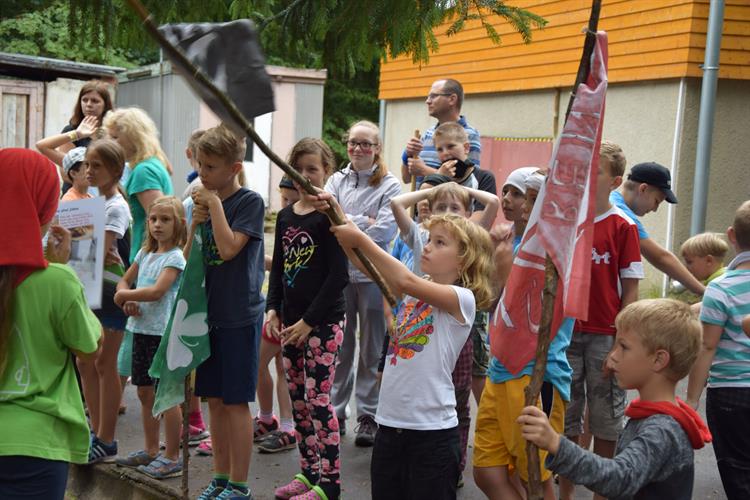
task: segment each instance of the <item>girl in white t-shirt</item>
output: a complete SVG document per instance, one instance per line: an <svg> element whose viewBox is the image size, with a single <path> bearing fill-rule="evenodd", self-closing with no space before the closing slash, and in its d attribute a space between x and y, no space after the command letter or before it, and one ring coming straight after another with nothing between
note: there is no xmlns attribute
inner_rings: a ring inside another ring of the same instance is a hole
<svg viewBox="0 0 750 500"><path fill-rule="evenodd" d="M467 339L477 310L490 308L497 294L493 284L493 248L488 232L457 214L433 216L425 225L431 235L421 257L421 266L426 278L419 277L377 245L351 222L343 226L333 226L332 230L352 262L365 272L352 249L359 248L373 263L395 295L404 298L396 316L383 374L376 417L379 428L375 441L371 465L372 498L455 499L459 473L459 438L454 389L451 375L460 351ZM323 210L329 203L342 213L331 194L320 193L318 207Z"/></svg>
<svg viewBox="0 0 750 500"><path fill-rule="evenodd" d="M89 184L99 190L100 195L105 196L105 249L106 253L103 286L102 307L94 312L103 326L103 338L102 349L96 359L79 359L78 364L84 394L89 412L92 438L89 454L89 463L114 461L118 452L117 443L114 439L121 394L121 384L117 369L117 356L123 337L127 316L114 303L115 286L123 275L127 266L128 248L118 249L128 231L131 221L130 211L127 202L117 189L124 170L124 152L117 142L106 138L95 141L88 146L82 168Z"/></svg>

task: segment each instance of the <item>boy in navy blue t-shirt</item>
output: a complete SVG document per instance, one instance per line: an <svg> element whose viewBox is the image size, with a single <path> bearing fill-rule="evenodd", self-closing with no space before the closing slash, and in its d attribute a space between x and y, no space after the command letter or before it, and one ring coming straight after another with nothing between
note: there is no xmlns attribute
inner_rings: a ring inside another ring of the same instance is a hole
<svg viewBox="0 0 750 500"><path fill-rule="evenodd" d="M194 209L189 242L200 223L205 224L203 252L206 268L207 316L211 355L197 370L195 394L208 398L214 460L214 478L203 495L212 499L224 490L231 490L230 498L251 498L247 480L252 444L252 421L248 403L255 400L258 348L265 304L261 291L264 275L264 257L263 232L264 206L262 198L256 193L241 186L239 179L246 148L244 138L237 137L224 124L206 131L197 143L197 157L202 188L193 193Z"/></svg>

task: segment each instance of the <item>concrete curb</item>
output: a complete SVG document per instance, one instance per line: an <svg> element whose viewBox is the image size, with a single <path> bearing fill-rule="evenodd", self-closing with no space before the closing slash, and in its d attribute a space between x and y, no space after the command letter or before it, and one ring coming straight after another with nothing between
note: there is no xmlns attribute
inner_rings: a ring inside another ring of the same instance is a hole
<svg viewBox="0 0 750 500"><path fill-rule="evenodd" d="M67 500L105 499L116 500L169 500L182 498L179 490L131 469L108 464L98 464L90 466L70 465L66 496Z"/></svg>

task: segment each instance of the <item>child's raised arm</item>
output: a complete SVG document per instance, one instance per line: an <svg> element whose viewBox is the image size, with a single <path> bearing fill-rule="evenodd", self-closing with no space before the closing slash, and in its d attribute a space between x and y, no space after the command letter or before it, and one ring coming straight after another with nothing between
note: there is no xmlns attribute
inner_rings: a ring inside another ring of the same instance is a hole
<svg viewBox="0 0 750 500"><path fill-rule="evenodd" d="M491 229L497 215L497 213L500 203L498 197L491 193L463 186L473 198L482 204L485 208L472 214L470 219L488 231Z"/></svg>
<svg viewBox="0 0 750 500"><path fill-rule="evenodd" d="M465 321L462 313L458 296L451 286L439 284L416 276L404 265L381 248L350 221L341 226L332 226L331 229L348 257L362 270L362 266L351 250L357 248L369 259L382 276L396 297L407 294L449 313L461 322ZM321 202L327 202L341 213L340 208L330 193L320 193L317 198ZM325 209L327 203L316 204L316 208Z"/></svg>
<svg viewBox="0 0 750 500"><path fill-rule="evenodd" d="M408 208L429 197L430 189L425 189L401 194L391 199L391 207L396 223L403 238L409 234L413 220L408 213Z"/></svg>

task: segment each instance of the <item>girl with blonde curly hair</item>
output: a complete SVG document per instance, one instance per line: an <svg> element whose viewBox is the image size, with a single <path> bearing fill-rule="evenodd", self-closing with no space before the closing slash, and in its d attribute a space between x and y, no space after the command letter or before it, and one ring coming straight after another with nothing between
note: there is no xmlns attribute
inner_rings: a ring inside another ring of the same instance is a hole
<svg viewBox="0 0 750 500"><path fill-rule="evenodd" d="M343 226L333 226L332 230L351 261L365 272L352 249L359 248L381 274L395 295L403 298L396 317L388 348L375 420L379 426L374 445L371 466L372 498L376 500L398 497L455 498L459 476L460 442L452 372L460 352L467 341L477 311L491 307L497 294L493 281L493 246L488 232L458 214L434 215L426 224L430 238L422 252L421 265L425 277L419 277L377 245L351 221ZM330 204L343 214L331 194L318 194L320 209Z"/></svg>

